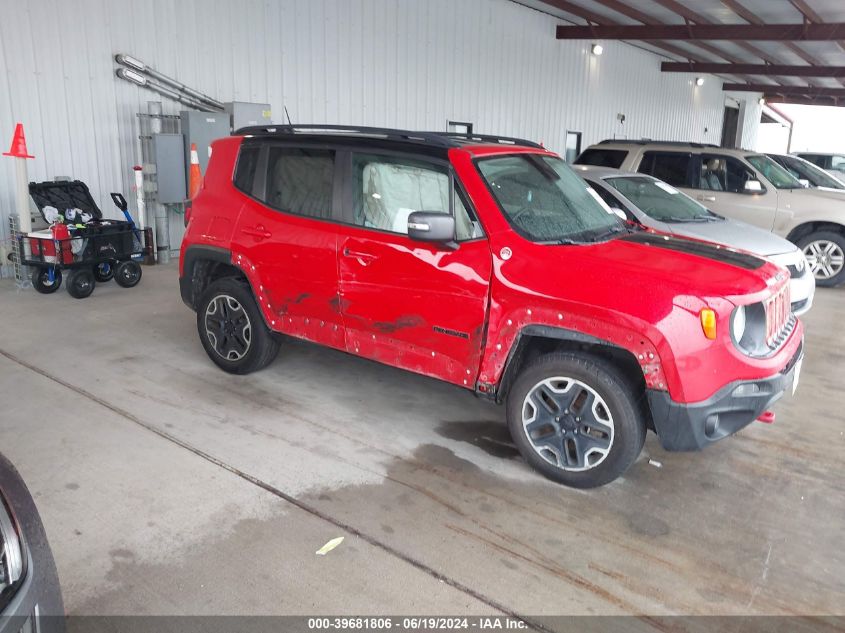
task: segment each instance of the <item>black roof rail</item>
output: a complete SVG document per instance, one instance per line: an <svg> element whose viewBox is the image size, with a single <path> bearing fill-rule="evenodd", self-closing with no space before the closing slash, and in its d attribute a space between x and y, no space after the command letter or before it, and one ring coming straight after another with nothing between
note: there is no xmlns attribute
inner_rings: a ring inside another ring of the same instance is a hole
<svg viewBox="0 0 845 633"><path fill-rule="evenodd" d="M483 134L456 132L427 132L424 134L433 134L449 138L471 141L477 141L489 143L504 144L536 148L545 149L542 144L522 138Z"/></svg>
<svg viewBox="0 0 845 633"><path fill-rule="evenodd" d="M607 144L631 144L640 145L655 144L675 146L687 146L700 148L707 147L718 148L721 146L714 144L680 141L667 141L648 139L605 139L596 144L598 145Z"/></svg>
<svg viewBox="0 0 845 633"><path fill-rule="evenodd" d="M457 145L456 140L461 140L487 142L542 148L540 144L528 140L492 135L467 134L454 132L441 132L417 131L363 126L316 124L281 124L277 125L248 126L237 129L233 135L276 136L313 133L318 134L355 134L363 136L373 136L402 141L423 143L443 147L453 147Z"/></svg>

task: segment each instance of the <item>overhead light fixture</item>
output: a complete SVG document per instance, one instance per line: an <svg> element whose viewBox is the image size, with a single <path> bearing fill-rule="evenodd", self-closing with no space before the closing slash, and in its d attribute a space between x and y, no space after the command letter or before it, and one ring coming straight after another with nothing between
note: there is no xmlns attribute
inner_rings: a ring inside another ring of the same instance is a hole
<svg viewBox="0 0 845 633"><path fill-rule="evenodd" d="M696 86L702 86L704 83L704 78L702 77L697 77L695 81Z"/></svg>
<svg viewBox="0 0 845 633"><path fill-rule="evenodd" d="M603 51L603 46L599 44L593 44L591 48L591 51L593 55L598 56L602 55Z"/></svg>
<svg viewBox="0 0 845 633"><path fill-rule="evenodd" d="M759 98L758 103L760 106L765 105L766 102L764 97L760 97L762 98Z"/></svg>

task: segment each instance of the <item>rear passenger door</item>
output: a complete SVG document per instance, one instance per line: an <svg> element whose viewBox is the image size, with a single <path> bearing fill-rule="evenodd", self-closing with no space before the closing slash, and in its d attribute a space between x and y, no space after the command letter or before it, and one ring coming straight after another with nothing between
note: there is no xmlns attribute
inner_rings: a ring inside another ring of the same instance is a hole
<svg viewBox="0 0 845 633"><path fill-rule="evenodd" d="M749 165L734 157L713 152L702 154L695 157L693 180L694 190L689 194L716 213L760 227L768 231L772 230L777 212L778 200L777 190L768 183L763 181L755 170ZM745 185L749 183L759 183L758 190L748 190Z"/></svg>
<svg viewBox="0 0 845 633"><path fill-rule="evenodd" d="M272 325L276 330L340 349L345 349L343 325L337 299L338 284L337 265L338 219L340 215L339 176L336 167L337 153L333 148L302 146L269 142L261 148L254 181L238 220L233 241L233 257L242 256L247 266L254 266L259 287L253 289L277 319Z"/></svg>
<svg viewBox="0 0 845 633"><path fill-rule="evenodd" d="M341 305L347 332L347 350L352 353L464 386L474 387L482 349L492 263L488 242L463 192L456 188L448 163L391 153L361 152L352 153L348 159L348 206L345 210L346 227L338 245ZM456 220L456 242L450 245L417 241L408 238L408 215L414 211L453 213Z"/></svg>

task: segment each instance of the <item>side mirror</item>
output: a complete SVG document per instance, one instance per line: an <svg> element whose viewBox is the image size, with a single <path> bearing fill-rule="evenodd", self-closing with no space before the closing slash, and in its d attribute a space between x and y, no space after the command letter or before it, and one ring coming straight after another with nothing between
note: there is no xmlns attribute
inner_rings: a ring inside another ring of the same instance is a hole
<svg viewBox="0 0 845 633"><path fill-rule="evenodd" d="M745 182L744 187L744 191L747 193L755 193L763 191L762 183L758 180L754 179L750 179Z"/></svg>
<svg viewBox="0 0 845 633"><path fill-rule="evenodd" d="M408 216L408 237L418 241L431 242L454 242L456 229L454 217L450 214L438 212L416 211Z"/></svg>
<svg viewBox="0 0 845 633"><path fill-rule="evenodd" d="M799 182L803 187L808 188L810 187L810 183L809 180L805 179L799 179Z"/></svg>
<svg viewBox="0 0 845 633"><path fill-rule="evenodd" d="M621 209L617 207L611 207L610 210L616 215L623 220L628 220L628 218L625 212Z"/></svg>

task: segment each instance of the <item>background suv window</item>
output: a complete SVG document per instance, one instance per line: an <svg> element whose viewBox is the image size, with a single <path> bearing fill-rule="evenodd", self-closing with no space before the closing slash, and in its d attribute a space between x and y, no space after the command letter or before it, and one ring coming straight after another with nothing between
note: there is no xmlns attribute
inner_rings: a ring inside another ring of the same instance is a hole
<svg viewBox="0 0 845 633"><path fill-rule="evenodd" d="M288 213L326 219L332 217L332 199L335 155L333 151L275 147L269 147L267 181L265 201L271 207Z"/></svg>
<svg viewBox="0 0 845 633"><path fill-rule="evenodd" d="M628 153L626 150L621 150L594 148L591 148L586 150L577 157L573 164L582 165L589 165L619 168L623 163Z"/></svg>
<svg viewBox="0 0 845 633"><path fill-rule="evenodd" d="M689 170L692 159L691 154L675 152L645 152L637 172L651 175L669 184L679 187L690 187L689 176Z"/></svg>
<svg viewBox="0 0 845 633"><path fill-rule="evenodd" d="M745 165L740 161L732 157L721 155L702 155L700 161L698 188L703 190L720 191L735 193L745 193L745 183L750 180L757 180L756 175Z"/></svg>
<svg viewBox="0 0 845 633"><path fill-rule="evenodd" d="M354 224L361 226L395 233L408 234L408 216L417 210L450 214L451 182L447 168L423 161L402 157L362 154L355 154L353 158L353 196ZM455 195L456 240L472 239L481 235L481 229L471 216L459 195Z"/></svg>

